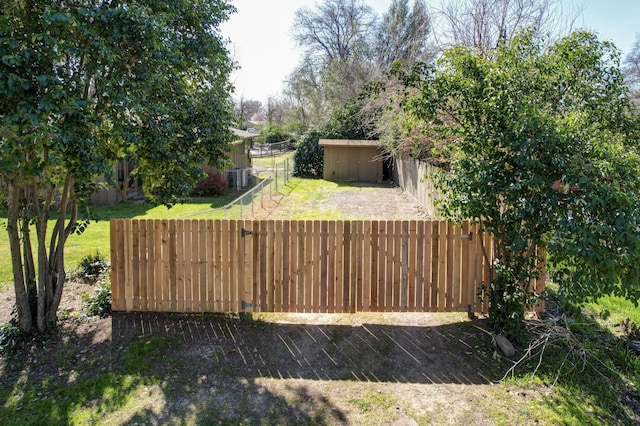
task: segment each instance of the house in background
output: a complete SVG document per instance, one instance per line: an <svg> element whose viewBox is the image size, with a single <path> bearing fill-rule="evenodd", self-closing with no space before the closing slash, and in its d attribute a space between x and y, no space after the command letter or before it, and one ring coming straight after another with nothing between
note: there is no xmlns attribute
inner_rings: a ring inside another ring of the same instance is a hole
<svg viewBox="0 0 640 426"><path fill-rule="evenodd" d="M348 140L320 139L318 144L324 148L324 166L323 179L332 181L382 182L384 179L384 163L382 157L382 149L376 140Z"/></svg>
<svg viewBox="0 0 640 426"><path fill-rule="evenodd" d="M259 136L259 134L246 131L234 128L231 128L232 132L236 135L237 139L232 144L232 149L230 153L230 159L232 163L232 167L223 172L229 183L229 187L239 189L247 185L249 181L249 170L252 166L250 154L250 148L255 137ZM207 173L211 173L218 172L219 170L204 164L200 167Z"/></svg>
<svg viewBox="0 0 640 426"><path fill-rule="evenodd" d="M123 199L144 199L142 188L142 184L140 179L133 177L131 173L135 168L135 164L127 161L123 161L113 166L114 177L118 187L102 187L91 195L91 201L94 203L115 203L119 202ZM248 173L247 169L251 168L250 147L254 138L260 135L259 134L231 128L231 131L237 136L236 140L232 144L232 149L230 153L230 159L233 165L231 168L223 172L228 180L231 187L242 188L248 183ZM218 170L205 164L200 167L207 173L217 172ZM102 176L97 183L104 183L105 179Z"/></svg>

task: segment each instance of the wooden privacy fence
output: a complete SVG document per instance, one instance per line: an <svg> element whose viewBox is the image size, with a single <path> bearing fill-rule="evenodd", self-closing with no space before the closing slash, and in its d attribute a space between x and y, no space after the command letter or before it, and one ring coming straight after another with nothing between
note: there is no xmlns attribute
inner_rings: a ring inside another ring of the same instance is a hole
<svg viewBox="0 0 640 426"><path fill-rule="evenodd" d="M364 311L406 311L413 312L465 310L486 311L478 296L483 282L487 282L488 266L482 253L482 244L491 258L491 236L478 234L478 226L467 223L458 228L443 221L282 221L220 220L115 220L111 220L112 309L127 311L216 312L264 311L269 312L312 312L333 313ZM541 291L544 286L544 273L540 273L541 279L534 283L535 291Z"/></svg>

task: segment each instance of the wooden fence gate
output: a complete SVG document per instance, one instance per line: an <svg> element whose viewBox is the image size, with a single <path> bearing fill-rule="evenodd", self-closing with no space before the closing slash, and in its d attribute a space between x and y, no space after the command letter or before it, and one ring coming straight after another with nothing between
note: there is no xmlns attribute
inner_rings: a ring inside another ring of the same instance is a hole
<svg viewBox="0 0 640 426"><path fill-rule="evenodd" d="M467 223L457 228L443 221L289 221L195 220L115 220L111 220L112 309L123 311L206 312L307 312L333 313L367 311L402 311L415 312L469 310L479 312L487 310L478 297L483 282L487 282L488 267L482 252L483 244L491 260L491 236L478 234L478 226ZM541 279L534 283L535 291L544 289L544 273L540 273Z"/></svg>

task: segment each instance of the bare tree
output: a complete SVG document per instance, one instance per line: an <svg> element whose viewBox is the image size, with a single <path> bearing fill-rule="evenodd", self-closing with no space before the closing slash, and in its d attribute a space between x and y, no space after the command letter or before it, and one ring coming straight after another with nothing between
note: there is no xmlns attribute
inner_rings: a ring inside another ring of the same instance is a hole
<svg viewBox="0 0 640 426"><path fill-rule="evenodd" d="M355 55L360 55L368 49L368 36L375 18L371 8L359 0L324 0L324 2L317 4L314 9L302 8L296 11L292 29L292 37L300 46L304 48L308 56L321 58L326 67L333 61L338 60L345 61Z"/></svg>
<svg viewBox="0 0 640 426"><path fill-rule="evenodd" d="M635 103L640 107L640 34L636 34L636 40L631 51L626 57L623 70L627 84L629 85L631 96Z"/></svg>
<svg viewBox="0 0 640 426"><path fill-rule="evenodd" d="M415 0L411 9L408 0L394 0L387 11L383 16L377 28L375 53L379 66L383 69L389 68L393 63L400 61L409 65L417 61L429 61L434 55L429 38L432 26L430 17L424 0Z"/></svg>
<svg viewBox="0 0 640 426"><path fill-rule="evenodd" d="M298 66L289 76L285 84L284 94L290 103L297 112L298 118L303 125L307 126L315 122L324 115L324 111L322 89L322 81L321 71L307 54Z"/></svg>
<svg viewBox="0 0 640 426"><path fill-rule="evenodd" d="M245 128L248 122L254 115L262 112L263 108L261 102L257 100L247 99L243 97L245 96L240 96L235 103L235 109L234 114L236 121L236 125L240 127Z"/></svg>
<svg viewBox="0 0 640 426"><path fill-rule="evenodd" d="M285 108L284 104L282 100L274 96L268 96L265 108L266 117L268 125L277 124L281 124L284 118L285 112Z"/></svg>
<svg viewBox="0 0 640 426"><path fill-rule="evenodd" d="M561 0L445 0L437 14L441 31L439 43L441 50L456 45L464 45L478 50L482 52L487 52L495 48L502 40L511 39L517 30L524 27L533 27L539 36L552 40L570 32L580 11L581 7L571 7Z"/></svg>

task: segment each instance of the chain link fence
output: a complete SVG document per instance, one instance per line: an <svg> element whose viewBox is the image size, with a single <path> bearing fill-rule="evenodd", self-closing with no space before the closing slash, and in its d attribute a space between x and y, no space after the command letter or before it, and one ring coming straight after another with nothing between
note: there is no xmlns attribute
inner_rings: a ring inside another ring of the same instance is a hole
<svg viewBox="0 0 640 426"><path fill-rule="evenodd" d="M256 214L265 208L266 197L270 198L279 193L280 189L287 184L293 173L293 158L287 158L282 161L274 163L273 167L260 171L255 175L249 177L258 183L243 194L224 206L218 208L179 217L182 218L195 217L205 215L218 217L222 219L251 219L256 218Z"/></svg>

